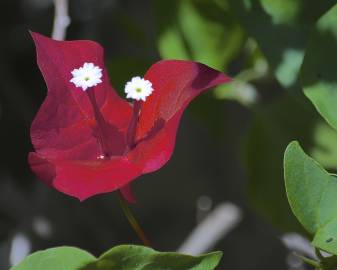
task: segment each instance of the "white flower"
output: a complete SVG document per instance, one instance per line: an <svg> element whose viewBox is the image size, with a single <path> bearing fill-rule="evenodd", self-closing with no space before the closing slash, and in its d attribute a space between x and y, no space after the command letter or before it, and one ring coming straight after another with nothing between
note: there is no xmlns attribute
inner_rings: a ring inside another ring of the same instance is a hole
<svg viewBox="0 0 337 270"><path fill-rule="evenodd" d="M95 86L103 81L101 80L102 76L102 69L92 63L87 63L85 62L83 66L70 72L73 76L73 77L70 81L70 82L74 83L76 87L81 87L84 91L88 88Z"/></svg>
<svg viewBox="0 0 337 270"><path fill-rule="evenodd" d="M127 98L130 98L138 100L146 101L146 98L151 95L152 91L153 93L152 83L149 81L138 76L132 78L131 81L127 82L125 86L125 93L127 94Z"/></svg>

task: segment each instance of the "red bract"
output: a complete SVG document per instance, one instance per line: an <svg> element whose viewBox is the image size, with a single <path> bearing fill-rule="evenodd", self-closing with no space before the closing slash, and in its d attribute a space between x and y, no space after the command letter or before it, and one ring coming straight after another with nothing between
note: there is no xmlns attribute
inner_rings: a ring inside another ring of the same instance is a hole
<svg viewBox="0 0 337 270"><path fill-rule="evenodd" d="M144 77L151 82L154 90L145 102L137 101L132 105L118 96L111 86L103 61L103 50L100 45L92 41L56 41L36 33L32 33L37 51L37 61L47 85L48 93L32 124L31 131L31 139L36 152L29 153L29 163L36 175L49 185L62 192L83 200L96 194L109 192L120 189L125 197L132 201L132 193L128 184L140 175L158 170L169 160L174 149L176 134L183 111L192 99L208 88L230 81L229 77L202 64L190 61L166 60L158 62L151 66ZM103 69L102 83L85 91L70 83L72 76L71 71L83 65L86 61Z"/></svg>

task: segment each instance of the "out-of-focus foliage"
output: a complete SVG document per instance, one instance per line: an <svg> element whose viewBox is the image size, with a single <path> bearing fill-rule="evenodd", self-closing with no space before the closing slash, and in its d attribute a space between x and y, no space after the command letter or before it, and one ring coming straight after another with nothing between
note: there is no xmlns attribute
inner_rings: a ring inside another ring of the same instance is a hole
<svg viewBox="0 0 337 270"><path fill-rule="evenodd" d="M336 174L330 174L316 161L305 154L298 142L294 141L287 147L284 158L285 183L289 202L294 214L304 227L313 237L312 244L318 251L318 262L302 259L318 269L335 269L337 264L337 236L336 232L337 226L337 203L336 199L337 191L337 181ZM322 164L328 167L336 168L336 140L337 116L335 106L337 86L337 74L334 70L337 65L333 59L337 59L337 4L319 19L312 32L303 63L301 75L304 92L327 122L335 129L333 130L321 124L316 129L315 134L319 140L317 150L312 152L318 159L322 158ZM322 257L318 250L323 250L335 256Z"/></svg>
<svg viewBox="0 0 337 270"><path fill-rule="evenodd" d="M337 72L336 74L337 66L337 5L336 5L320 19L316 25L307 48L302 70L302 82L306 96L311 100L319 112L333 128L337 129Z"/></svg>
<svg viewBox="0 0 337 270"><path fill-rule="evenodd" d="M245 35L230 9L227 1L189 0L182 1L176 0L174 1L166 1L164 6L162 2L154 1L156 8L156 16L158 23L158 49L162 58L192 59L203 63L220 70L226 70L229 64L239 53L242 48Z"/></svg>
<svg viewBox="0 0 337 270"><path fill-rule="evenodd" d="M246 37L241 27L238 22L234 17L227 1L189 0L179 0L169 1L153 1L155 10L156 32L158 52L162 58L177 59L188 59L201 62L219 70L227 71L229 66L239 55L245 43ZM223 114L221 109L222 105L210 96L203 96L194 103L195 105L192 109L194 113L204 124L208 125L213 132L220 141L225 131L219 123ZM218 91L223 92L221 89L232 87L230 86L222 86Z"/></svg>
<svg viewBox="0 0 337 270"><path fill-rule="evenodd" d="M319 116L301 94L294 96L287 93L283 93L281 100L275 101L262 107L257 105L252 112L254 116L246 139L245 156L245 161L249 178L249 192L251 200L254 204L268 220L272 221L274 225L285 230L299 230L300 228L290 212L284 191L282 161L283 152L289 141L295 138L300 140L313 156L323 164L332 169L337 169L337 142L337 135ZM299 84L295 83L305 50L305 42L308 38L312 25L320 12L331 4L321 1L322 7L318 7L311 15L306 16L302 13L308 8L299 1L276 1L269 5L266 0L262 2L254 1L231 1L236 11L240 14L242 21L249 33L256 38L257 42L283 87L300 92ZM289 58L290 64L296 64L296 68L287 65L279 56L290 49L300 48L302 52L299 60L294 55ZM277 71L281 68L292 74L284 76L288 79L295 75L292 83L285 82ZM296 46L289 43L288 39L298 42ZM296 31L301 29L301 35L296 36ZM291 12L287 9L296 9ZM293 19L287 17L292 15ZM253 22L248 25L248 21Z"/></svg>
<svg viewBox="0 0 337 270"><path fill-rule="evenodd" d="M256 39L262 51L266 57L273 70L278 81L285 87L289 88L295 86L311 29L318 18L332 6L336 2L333 0L323 0L319 1L311 0L245 0L243 1L229 0L232 6L244 27L251 36Z"/></svg>

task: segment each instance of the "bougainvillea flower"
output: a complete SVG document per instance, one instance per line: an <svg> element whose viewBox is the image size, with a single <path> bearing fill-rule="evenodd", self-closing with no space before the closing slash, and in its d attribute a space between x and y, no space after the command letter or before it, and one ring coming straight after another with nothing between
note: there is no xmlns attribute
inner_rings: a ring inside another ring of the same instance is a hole
<svg viewBox="0 0 337 270"><path fill-rule="evenodd" d="M182 114L188 104L197 96L208 88L231 81L229 77L202 64L190 61L172 60L163 60L152 65L143 78L135 77L126 86L125 91L128 97L136 99L132 104L117 95L111 86L103 60L103 48L93 41L56 41L36 33L32 33L37 51L37 61L48 88L47 96L39 110L31 126L31 138L35 151L29 154L29 163L35 174L48 185L64 193L82 200L97 194L109 192L119 189L128 200L133 200L129 183L143 174L154 172L163 166L170 158L174 149L176 134Z"/></svg>

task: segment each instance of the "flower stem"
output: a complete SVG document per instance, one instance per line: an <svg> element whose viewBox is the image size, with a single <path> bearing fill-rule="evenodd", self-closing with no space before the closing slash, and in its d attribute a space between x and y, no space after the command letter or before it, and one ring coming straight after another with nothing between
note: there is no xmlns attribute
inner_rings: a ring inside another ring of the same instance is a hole
<svg viewBox="0 0 337 270"><path fill-rule="evenodd" d="M306 263L312 266L317 270L320 270L321 268L320 262L307 258L296 253L294 254L301 259Z"/></svg>
<svg viewBox="0 0 337 270"><path fill-rule="evenodd" d="M129 148L130 149L134 148L135 144L136 130L139 116L141 108L141 101L135 101L133 104L133 111L132 118L131 118L127 133L127 141Z"/></svg>
<svg viewBox="0 0 337 270"><path fill-rule="evenodd" d="M317 248L315 248L315 253L316 255L320 261L324 260L324 258L319 249Z"/></svg>
<svg viewBox="0 0 337 270"><path fill-rule="evenodd" d="M118 196L121 207L123 211L131 226L145 246L151 247L151 243L150 242L147 238L144 232L135 218L130 209L128 203L124 198L120 192L118 192Z"/></svg>

